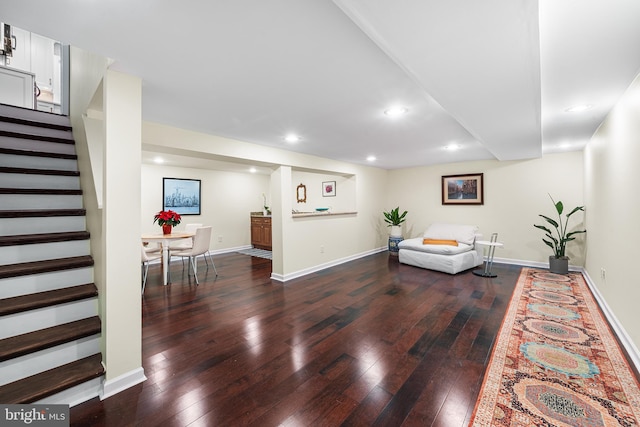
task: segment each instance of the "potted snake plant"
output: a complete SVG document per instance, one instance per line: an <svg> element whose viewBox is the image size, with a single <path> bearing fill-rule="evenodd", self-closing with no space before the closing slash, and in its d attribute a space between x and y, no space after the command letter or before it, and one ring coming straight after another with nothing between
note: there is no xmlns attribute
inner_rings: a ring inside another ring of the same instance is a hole
<svg viewBox="0 0 640 427"><path fill-rule="evenodd" d="M568 222L570 217L577 212L584 211L584 206L578 206L565 215L565 219L563 224L562 215L564 211L564 204L560 201L557 202L549 195L553 203L558 217L558 221L542 214L538 215L543 218L549 224L553 227L553 232L548 226L534 224L535 227L544 231L546 236L541 240L553 250L553 255L549 256L549 271L553 273L562 274L567 274L569 257L566 256L566 247L567 243L575 239L575 234L586 233L586 230L568 231Z"/></svg>
<svg viewBox="0 0 640 427"><path fill-rule="evenodd" d="M402 237L401 225L406 219L407 211L404 211L401 215L399 212L399 206L387 212L383 212L384 217L385 217L384 221L391 227L390 236L393 237Z"/></svg>

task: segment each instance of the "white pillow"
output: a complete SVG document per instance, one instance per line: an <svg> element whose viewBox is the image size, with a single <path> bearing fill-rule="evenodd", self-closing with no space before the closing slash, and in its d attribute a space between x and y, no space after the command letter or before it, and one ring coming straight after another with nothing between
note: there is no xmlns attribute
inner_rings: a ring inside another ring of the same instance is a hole
<svg viewBox="0 0 640 427"><path fill-rule="evenodd" d="M475 235L478 230L477 226L453 224L441 223L432 223L424 233L423 238L446 240L455 240L461 243L469 244L470 245L474 243Z"/></svg>

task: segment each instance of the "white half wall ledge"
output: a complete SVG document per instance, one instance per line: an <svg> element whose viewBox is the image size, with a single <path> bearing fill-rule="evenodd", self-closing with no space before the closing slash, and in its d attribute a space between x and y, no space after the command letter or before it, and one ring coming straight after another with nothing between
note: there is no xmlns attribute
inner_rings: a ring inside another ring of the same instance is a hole
<svg viewBox="0 0 640 427"><path fill-rule="evenodd" d="M101 393L100 394L100 400L103 400L129 388L141 383L147 379L144 373L144 369L140 367L119 376L111 380L104 381Z"/></svg>

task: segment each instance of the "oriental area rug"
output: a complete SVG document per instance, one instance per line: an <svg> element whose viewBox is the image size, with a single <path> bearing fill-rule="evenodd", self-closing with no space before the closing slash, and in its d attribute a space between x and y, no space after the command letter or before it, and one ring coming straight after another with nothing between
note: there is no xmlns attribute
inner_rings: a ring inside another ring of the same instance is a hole
<svg viewBox="0 0 640 427"><path fill-rule="evenodd" d="M640 426L640 389L636 378L581 273L558 275L540 269L523 268L495 344L471 422L471 426Z"/></svg>

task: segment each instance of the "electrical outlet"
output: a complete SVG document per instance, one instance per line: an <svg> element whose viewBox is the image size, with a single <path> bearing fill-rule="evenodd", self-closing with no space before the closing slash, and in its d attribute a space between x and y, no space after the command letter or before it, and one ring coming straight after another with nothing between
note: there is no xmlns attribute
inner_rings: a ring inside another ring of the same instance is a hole
<svg viewBox="0 0 640 427"><path fill-rule="evenodd" d="M320 247L320 253L324 253L324 247L322 244Z"/></svg>
<svg viewBox="0 0 640 427"><path fill-rule="evenodd" d="M601 268L601 277L602 279L606 279L606 270L603 268Z"/></svg>
<svg viewBox="0 0 640 427"><path fill-rule="evenodd" d="M223 239L222 235L219 235L218 238L218 242L222 242L223 240Z"/></svg>

